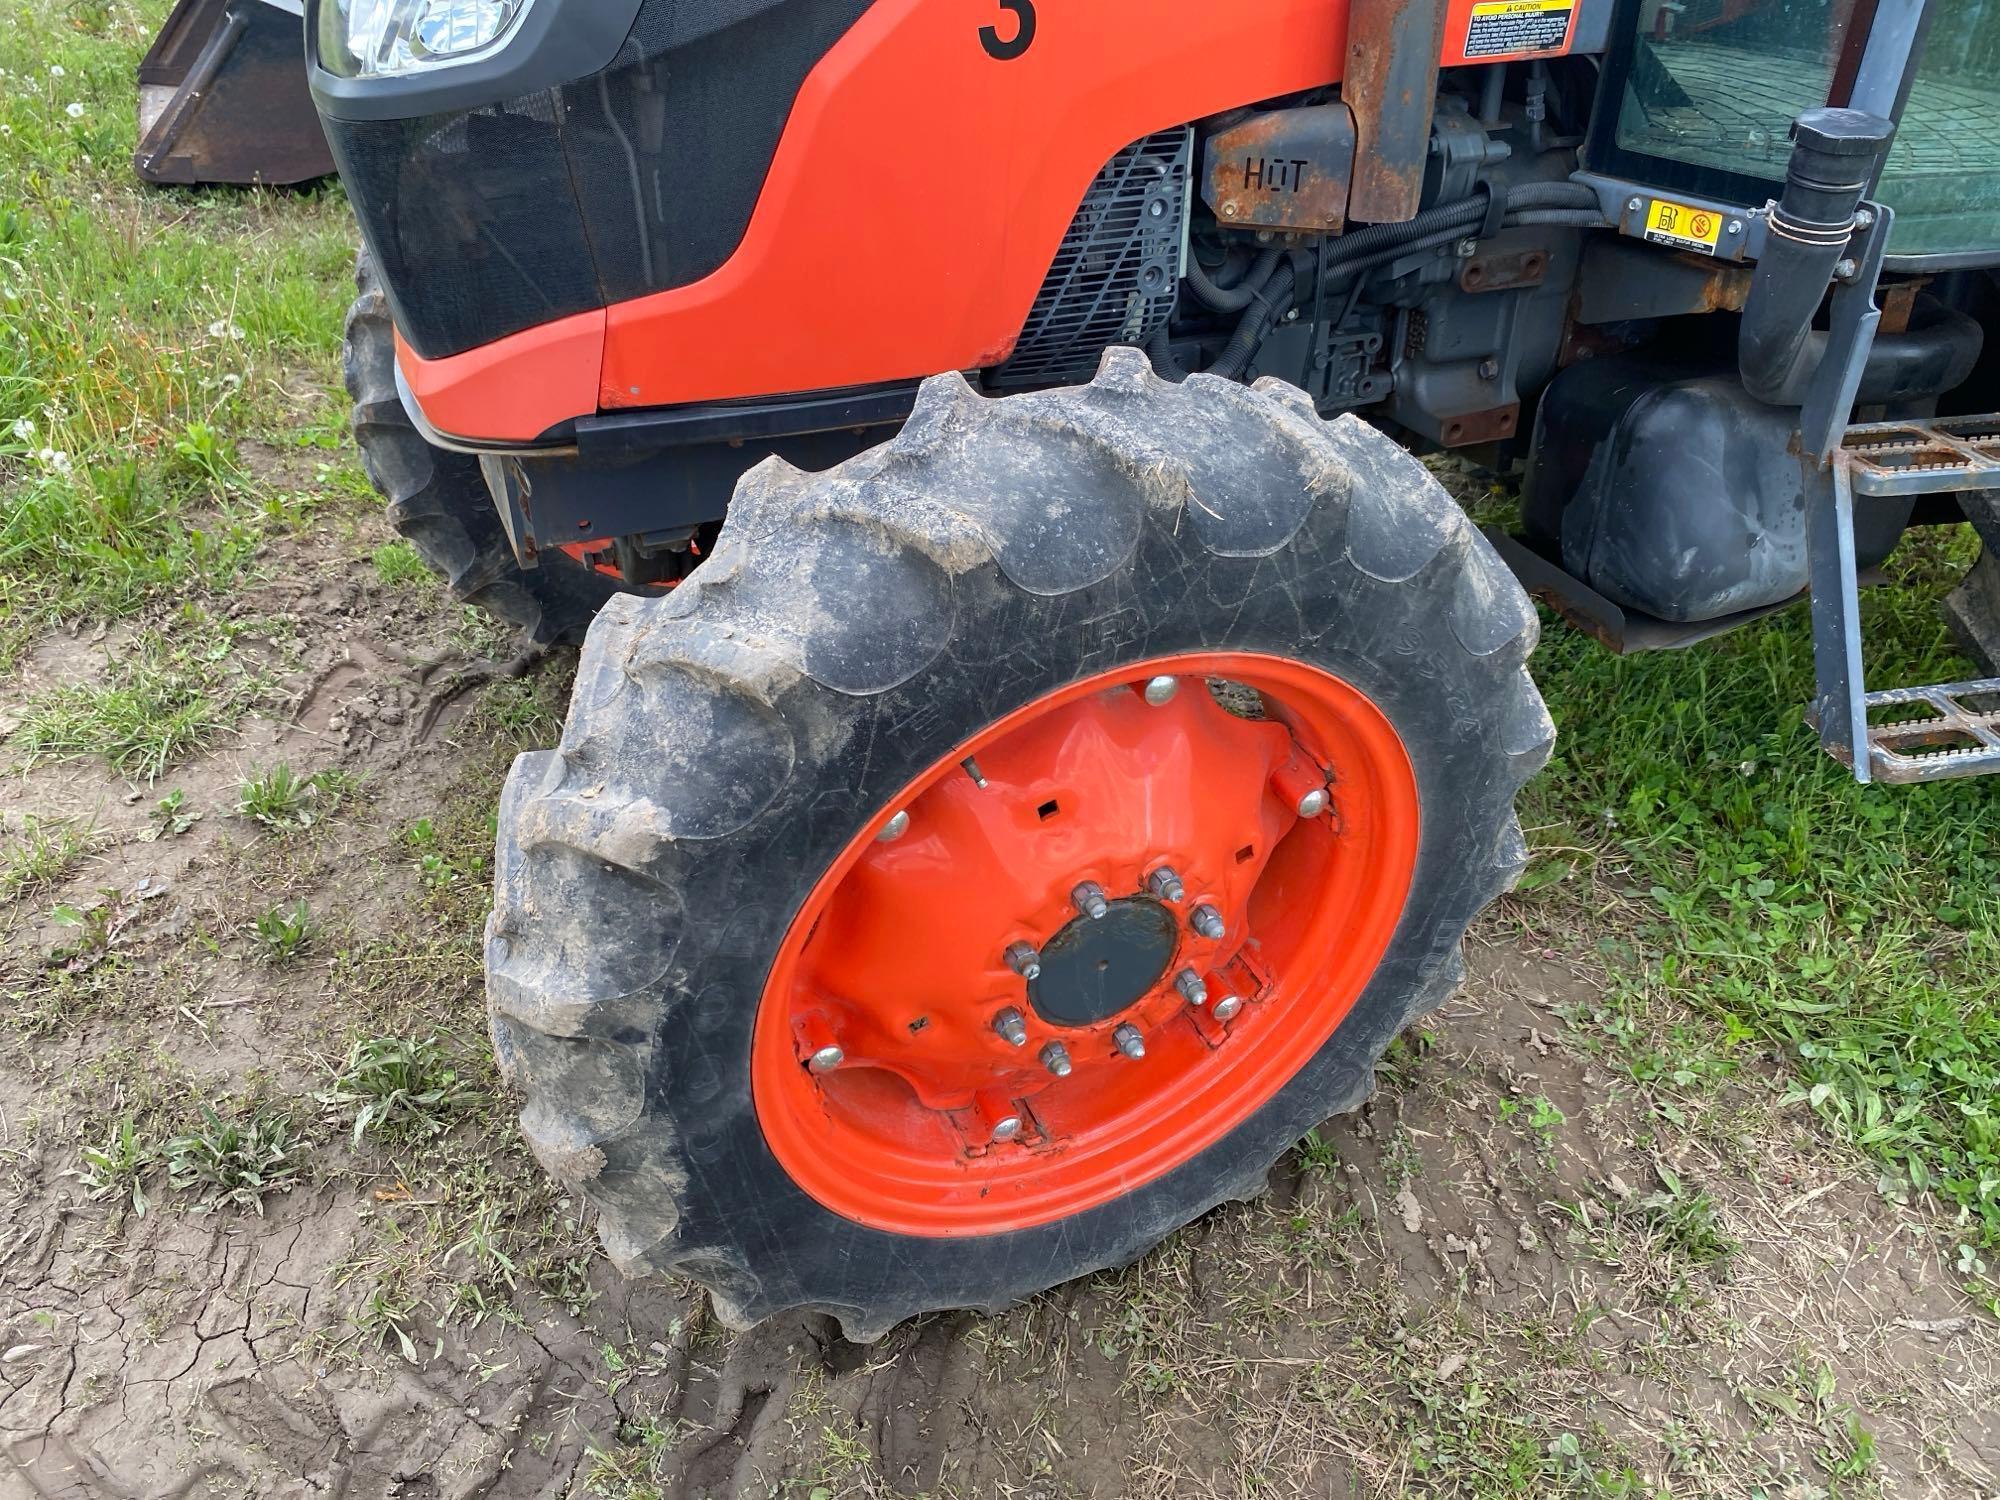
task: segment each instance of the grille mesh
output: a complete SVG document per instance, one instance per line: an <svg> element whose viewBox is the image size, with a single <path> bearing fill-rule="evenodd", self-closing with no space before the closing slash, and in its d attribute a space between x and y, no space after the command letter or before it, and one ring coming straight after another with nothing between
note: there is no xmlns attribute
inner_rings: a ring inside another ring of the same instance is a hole
<svg viewBox="0 0 2000 1500"><path fill-rule="evenodd" d="M1168 320L1179 288L1193 128L1180 127L1150 135L1120 151L1097 175L1059 249L1010 360L990 374L997 385L1049 384L1089 376L1105 346L1142 343Z"/></svg>

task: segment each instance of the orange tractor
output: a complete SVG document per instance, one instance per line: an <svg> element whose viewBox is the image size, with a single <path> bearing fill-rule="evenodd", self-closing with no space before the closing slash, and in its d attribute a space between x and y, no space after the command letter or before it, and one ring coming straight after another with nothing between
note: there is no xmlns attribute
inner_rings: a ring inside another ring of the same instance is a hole
<svg viewBox="0 0 2000 1500"><path fill-rule="evenodd" d="M1620 651L1686 644L1811 598L1821 670L1813 716L1828 747L1866 780L1969 774L2000 766L2000 681L1867 692L1854 605L1859 578L1912 525L1971 519L2000 545L1993 325L2000 246L2000 15L1977 0L1248 0L308 0L304 16L314 102L368 244L346 349L357 436L395 524L468 600L583 656L561 745L518 760L503 795L488 967L494 1041L540 1160L596 1203L614 1257L702 1281L732 1323L813 1307L864 1339L927 1308L994 1308L1143 1251L1216 1203L1256 1193L1272 1160L1322 1119L1360 1103L1389 1041L1458 982L1461 934L1527 859L1512 803L1556 733L1528 673L1540 597ZM1523 478L1520 532L1482 535L1410 452L1449 450ZM2000 648L2000 585L1989 553L1951 605L1974 649Z"/></svg>

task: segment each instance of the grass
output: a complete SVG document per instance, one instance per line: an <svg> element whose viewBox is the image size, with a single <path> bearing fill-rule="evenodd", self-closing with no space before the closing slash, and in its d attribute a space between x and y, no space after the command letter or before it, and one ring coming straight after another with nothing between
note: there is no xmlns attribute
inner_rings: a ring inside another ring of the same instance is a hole
<svg viewBox="0 0 2000 1500"><path fill-rule="evenodd" d="M81 4L68 0L9 0L0 34L0 374L0 669L50 623L121 616L158 601L223 593L244 578L270 525L238 456L238 434L275 426L286 381L305 368L329 382L352 256L352 230L339 188L225 194L140 188L129 169L135 131L131 78L167 4Z"/></svg>
<svg viewBox="0 0 2000 1500"><path fill-rule="evenodd" d="M0 901L10 901L55 888L77 870L95 845L92 832L67 820L47 820L29 817L23 819L19 832L0 848Z"/></svg>
<svg viewBox="0 0 2000 1500"><path fill-rule="evenodd" d="M12 741L29 764L97 758L122 775L137 780L151 780L216 742L246 714L261 687L255 676L228 664L230 634L198 614L173 632L144 630L108 658L102 679L64 683L31 697Z"/></svg>
<svg viewBox="0 0 2000 1500"><path fill-rule="evenodd" d="M1560 628L1548 628L1535 670L1562 733L1551 768L1528 789L1524 806L1539 878L1517 905L1531 924L1565 915L1624 943L1624 961L1608 966L1615 993L1641 1006L1664 1000L1699 1017L1684 1047L1636 1061L1656 1077L1724 1073L1749 1044L1773 1046L1792 1062L1798 1083L1789 1098L1876 1161L1890 1193L1932 1193L1967 1216L1981 1244L2000 1244L2000 842L2000 798L1982 781L1862 788L1820 751L1801 714L1813 687L1809 622L1801 609L1696 649L1619 658ZM1864 635L1874 682L1962 680L1975 672L1954 654L1933 602L1972 558L1970 538L1960 529L1914 533L1891 566L1901 586L1870 591L1864 600Z"/></svg>

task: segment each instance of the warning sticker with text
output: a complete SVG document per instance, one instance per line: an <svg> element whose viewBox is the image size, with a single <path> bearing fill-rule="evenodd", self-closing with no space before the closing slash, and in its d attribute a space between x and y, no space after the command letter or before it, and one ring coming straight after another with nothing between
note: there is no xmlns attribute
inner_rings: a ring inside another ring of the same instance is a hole
<svg viewBox="0 0 2000 1500"><path fill-rule="evenodd" d="M1711 255L1716 253L1723 220L1718 212L1664 200L1653 200L1647 213L1644 236L1647 241Z"/></svg>
<svg viewBox="0 0 2000 1500"><path fill-rule="evenodd" d="M1575 0L1480 0L1473 5L1464 51L1466 59L1560 50L1566 44Z"/></svg>

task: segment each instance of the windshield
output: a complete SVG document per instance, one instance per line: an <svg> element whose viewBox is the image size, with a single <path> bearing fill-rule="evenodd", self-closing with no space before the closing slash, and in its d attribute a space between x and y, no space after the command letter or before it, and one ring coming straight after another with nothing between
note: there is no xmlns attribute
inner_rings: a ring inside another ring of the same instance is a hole
<svg viewBox="0 0 2000 1500"><path fill-rule="evenodd" d="M1779 182L1789 155L1788 128L1797 113L1827 101L1844 46L1849 45L1854 0L1644 0L1616 130L1617 146L1645 156ZM1878 195L1898 212L1891 254L1905 256L1991 251L2000 259L2000 91L1993 78L2000 61L2000 0L1935 0L1932 32Z"/></svg>

